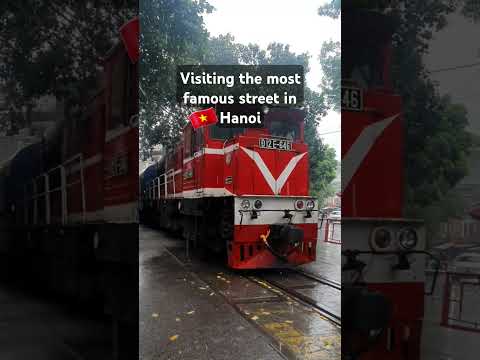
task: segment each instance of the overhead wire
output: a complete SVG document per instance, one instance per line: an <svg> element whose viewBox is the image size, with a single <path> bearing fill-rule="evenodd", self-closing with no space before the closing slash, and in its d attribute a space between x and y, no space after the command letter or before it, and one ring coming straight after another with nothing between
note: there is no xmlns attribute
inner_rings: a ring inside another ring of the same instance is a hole
<svg viewBox="0 0 480 360"><path fill-rule="evenodd" d="M452 71L475 67L480 66L480 62L476 62L474 63L461 65L457 66L442 68L434 70L428 71L431 73L436 73L443 72Z"/></svg>

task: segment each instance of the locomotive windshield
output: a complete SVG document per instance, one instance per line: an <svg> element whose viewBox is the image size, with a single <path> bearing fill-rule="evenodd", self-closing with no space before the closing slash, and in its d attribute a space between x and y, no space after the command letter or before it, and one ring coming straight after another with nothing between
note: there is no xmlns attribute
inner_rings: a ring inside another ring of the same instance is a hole
<svg viewBox="0 0 480 360"><path fill-rule="evenodd" d="M384 87L387 80L384 73L387 53L392 34L396 26L393 19L385 15L370 11L360 10L362 11L351 11L343 15L345 19L345 23L350 25L342 27L342 80L351 80L359 86L363 88L378 87Z"/></svg>
<svg viewBox="0 0 480 360"><path fill-rule="evenodd" d="M291 140L300 140L300 124L296 121L281 119L276 119L269 122L268 127L269 132L272 136L285 138Z"/></svg>
<svg viewBox="0 0 480 360"><path fill-rule="evenodd" d="M364 44L352 45L354 44L348 46L349 50L355 49L355 55L350 56L347 54L343 57L350 60L345 60L342 64L342 79L347 79L353 81L363 88L368 88L376 86L383 86L383 63L382 50L381 46L374 44L369 44L369 47Z"/></svg>

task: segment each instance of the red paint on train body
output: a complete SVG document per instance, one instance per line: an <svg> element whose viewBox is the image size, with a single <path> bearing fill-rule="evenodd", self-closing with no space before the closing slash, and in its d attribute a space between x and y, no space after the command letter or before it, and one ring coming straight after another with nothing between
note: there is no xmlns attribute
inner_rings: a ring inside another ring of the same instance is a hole
<svg viewBox="0 0 480 360"><path fill-rule="evenodd" d="M386 91L366 89L363 93L364 105L364 111L360 112L342 114L342 159L349 158L353 162L343 165L345 170L353 173L350 178L345 178L345 187L342 193L342 214L346 217L363 217L398 218L402 217L403 207L403 194L404 173L403 160L404 148L402 110L401 100L399 96ZM370 189L373 191L367 191L363 189Z"/></svg>

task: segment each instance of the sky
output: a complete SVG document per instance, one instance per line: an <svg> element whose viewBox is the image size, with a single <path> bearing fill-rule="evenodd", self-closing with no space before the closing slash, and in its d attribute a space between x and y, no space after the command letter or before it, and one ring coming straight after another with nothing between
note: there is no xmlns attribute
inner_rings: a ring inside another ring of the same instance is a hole
<svg viewBox="0 0 480 360"><path fill-rule="evenodd" d="M308 52L310 56L309 64L311 69L306 78L307 86L318 91L322 76L322 72L318 57L323 42L328 40L341 41L341 26L340 19L333 19L318 16L318 8L331 0L244 0L240 1L226 0L208 0L217 9L212 13L204 16L204 21L207 29L212 36L229 33L233 35L236 41L243 44L254 43L265 49L271 41L290 45L291 52L300 53ZM324 142L335 148L338 160L340 157L341 136L340 131L340 113L331 112L321 120L318 130Z"/></svg>
<svg viewBox="0 0 480 360"><path fill-rule="evenodd" d="M447 68L480 62L480 23L475 24L458 14L454 14L448 17L448 26L441 31L435 34L430 44L430 52L425 58L427 68L432 71ZM436 73L432 73L431 78L438 82L438 88L441 94L450 94L454 102L464 104L467 109L470 125L469 130L480 135L480 66Z"/></svg>

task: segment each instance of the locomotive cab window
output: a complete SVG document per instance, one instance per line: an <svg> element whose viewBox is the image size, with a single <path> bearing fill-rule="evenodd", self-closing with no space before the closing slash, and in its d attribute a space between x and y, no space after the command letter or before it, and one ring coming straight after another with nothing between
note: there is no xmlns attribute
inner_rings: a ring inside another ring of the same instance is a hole
<svg viewBox="0 0 480 360"><path fill-rule="evenodd" d="M287 140L297 141L301 140L300 137L300 125L298 121L287 119L276 119L270 121L267 126L270 135L275 137L279 137L289 139Z"/></svg>
<svg viewBox="0 0 480 360"><path fill-rule="evenodd" d="M395 20L387 16L382 15L375 12L361 10L353 12L353 11L346 15L345 21L352 26L342 28L342 80L352 80L356 86L366 89L376 87L383 87L388 86L389 80L389 74L385 72L389 57L391 39L391 35L395 28Z"/></svg>
<svg viewBox="0 0 480 360"><path fill-rule="evenodd" d="M383 52L381 47L376 45L370 44L369 46L362 43L357 45L349 44L346 48L353 51L354 48L355 56L350 56L346 54L344 63L342 63L342 79L346 79L354 81L359 86L363 88L378 87L384 86L383 75Z"/></svg>

